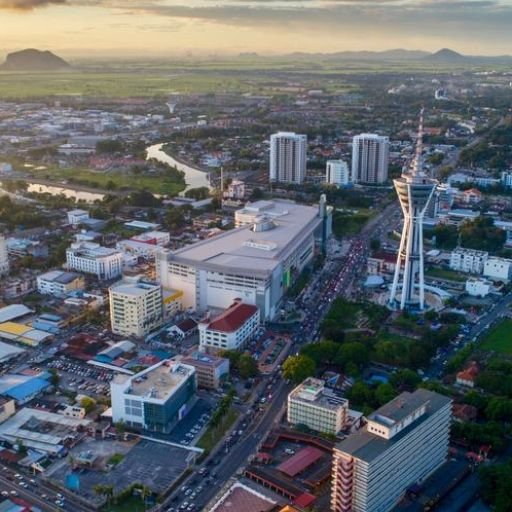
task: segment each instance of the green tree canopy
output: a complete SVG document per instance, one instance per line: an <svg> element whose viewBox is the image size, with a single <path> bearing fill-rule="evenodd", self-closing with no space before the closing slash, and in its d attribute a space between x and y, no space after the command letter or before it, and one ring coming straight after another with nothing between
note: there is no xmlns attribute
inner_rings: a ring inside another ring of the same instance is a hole
<svg viewBox="0 0 512 512"><path fill-rule="evenodd" d="M289 356L283 364L282 368L284 377L297 384L314 375L316 370L316 365L313 359L305 355L298 355L296 356Z"/></svg>

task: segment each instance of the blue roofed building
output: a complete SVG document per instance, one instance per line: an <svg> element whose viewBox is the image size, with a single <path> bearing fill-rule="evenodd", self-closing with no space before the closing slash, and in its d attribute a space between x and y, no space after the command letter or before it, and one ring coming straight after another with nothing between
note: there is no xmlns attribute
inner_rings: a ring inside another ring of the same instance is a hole
<svg viewBox="0 0 512 512"><path fill-rule="evenodd" d="M49 381L50 375L48 372L43 372L36 375L6 374L0 377L0 395L6 397L16 400L18 404L23 404L31 400L51 386Z"/></svg>
<svg viewBox="0 0 512 512"><path fill-rule="evenodd" d="M32 323L33 328L54 334L58 334L61 329L65 326L65 322L61 316L55 315L47 313L43 313L35 319Z"/></svg>

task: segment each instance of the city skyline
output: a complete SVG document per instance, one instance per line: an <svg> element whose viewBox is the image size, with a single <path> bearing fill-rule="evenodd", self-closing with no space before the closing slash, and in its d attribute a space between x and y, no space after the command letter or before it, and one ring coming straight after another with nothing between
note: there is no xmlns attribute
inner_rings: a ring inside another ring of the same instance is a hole
<svg viewBox="0 0 512 512"><path fill-rule="evenodd" d="M203 0L195 0L186 3L179 0L149 0L142 4L119 0L104 2L90 0L0 0L0 9L4 27L1 54L27 47L41 47L61 52L69 56L160 56L191 53L234 53L254 51L266 54L281 54L295 52L326 52L361 50L377 51L398 48L434 51L445 46L470 55L496 55L508 53L512 37L508 30L512 17L512 4L507 1L458 0L454 1L424 0L367 0L361 3L350 0L224 0L216 4Z"/></svg>

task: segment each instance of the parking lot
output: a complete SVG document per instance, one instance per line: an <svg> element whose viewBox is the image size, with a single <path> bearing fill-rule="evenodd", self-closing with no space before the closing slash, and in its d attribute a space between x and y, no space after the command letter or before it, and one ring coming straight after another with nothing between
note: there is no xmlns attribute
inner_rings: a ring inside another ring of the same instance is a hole
<svg viewBox="0 0 512 512"><path fill-rule="evenodd" d="M62 358L51 361L46 367L57 369L59 373L61 381L61 387L81 393L103 396L110 396L110 382L113 378L113 373L106 370L99 370L80 363Z"/></svg>
<svg viewBox="0 0 512 512"><path fill-rule="evenodd" d="M179 421L169 434L165 434L147 431L143 432L144 436L176 443L186 446L193 446L206 427L211 416L212 406L206 400L199 398L182 420Z"/></svg>
<svg viewBox="0 0 512 512"><path fill-rule="evenodd" d="M156 441L142 439L134 445L112 441L96 441L80 447L79 453L85 449L93 451L103 457L117 453L124 453L124 457L121 462L108 471L84 468L77 471L79 482L79 489L78 494L97 504L102 503L102 498L96 495L93 487L98 484L104 484L113 485L115 495L135 482L142 483L158 494L165 492L172 484L182 474L195 458L195 454L185 449L169 445L164 445ZM67 463L59 465L51 474L50 478L63 486L70 471L70 467Z"/></svg>

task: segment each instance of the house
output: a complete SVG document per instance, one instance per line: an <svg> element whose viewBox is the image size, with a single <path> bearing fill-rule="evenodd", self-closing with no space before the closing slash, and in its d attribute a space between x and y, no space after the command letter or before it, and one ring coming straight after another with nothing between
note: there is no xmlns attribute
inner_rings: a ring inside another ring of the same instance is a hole
<svg viewBox="0 0 512 512"><path fill-rule="evenodd" d="M465 404L453 404L452 410L452 414L455 421L464 422L475 421L477 417L478 413L477 408L471 405Z"/></svg>
<svg viewBox="0 0 512 512"><path fill-rule="evenodd" d="M478 364L473 360L466 369L461 371L457 373L456 380L456 384L462 386L473 388L475 385L475 381L479 373L479 368Z"/></svg>

